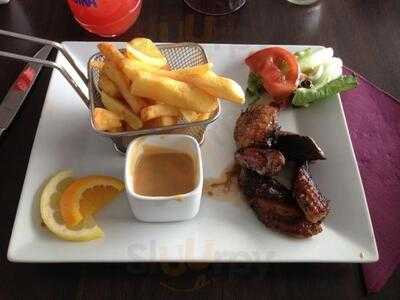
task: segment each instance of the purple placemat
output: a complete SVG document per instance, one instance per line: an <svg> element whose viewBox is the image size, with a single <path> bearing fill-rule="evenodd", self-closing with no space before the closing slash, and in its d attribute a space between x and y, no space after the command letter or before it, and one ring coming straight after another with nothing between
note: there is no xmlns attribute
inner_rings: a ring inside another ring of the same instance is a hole
<svg viewBox="0 0 400 300"><path fill-rule="evenodd" d="M375 263L362 265L367 292L378 292L385 284L395 270L400 261L400 103L393 97L375 86L359 74L359 86L354 90L342 94L342 101L352 141L361 174L373 225L380 257L379 261ZM344 73L354 73L349 69L344 67Z"/></svg>

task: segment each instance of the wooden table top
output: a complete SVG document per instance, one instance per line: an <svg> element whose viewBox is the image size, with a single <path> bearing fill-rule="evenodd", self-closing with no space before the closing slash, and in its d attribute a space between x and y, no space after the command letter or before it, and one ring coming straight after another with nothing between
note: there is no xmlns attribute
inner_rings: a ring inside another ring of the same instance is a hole
<svg viewBox="0 0 400 300"><path fill-rule="evenodd" d="M0 244L1 250L0 299L33 298L44 299L75 298L184 299L222 299L307 298L352 299L366 297L360 265L354 264L219 264L205 266L202 270L193 270L187 265L176 266L155 264L10 264L6 258L8 244L31 149L50 77L50 70L43 70L27 101L10 128L0 139L0 198L3 206L0 210ZM373 82L396 97L400 98L400 69L399 64L400 42L400 0L375 1L359 0L321 0L321 5L310 7L298 7L281 0L250 0L245 7L235 14L219 17L203 16L186 7L182 0L145 0L142 13L136 25L118 39L127 40L136 36L145 36L160 42L180 42L185 41L219 43L266 44L311 44L332 46L337 56L341 57L346 65L363 74ZM65 1L44 0L38 1L12 0L9 5L0 5L0 28L60 41L68 40L97 41L102 39L84 31L74 21ZM23 64L0 59L0 99L4 95L21 70ZM17 51L30 56L39 46L0 37L0 49ZM400 272L398 271L388 283L382 292L367 298L393 298L400 294ZM171 275L181 271L183 275L177 276Z"/></svg>

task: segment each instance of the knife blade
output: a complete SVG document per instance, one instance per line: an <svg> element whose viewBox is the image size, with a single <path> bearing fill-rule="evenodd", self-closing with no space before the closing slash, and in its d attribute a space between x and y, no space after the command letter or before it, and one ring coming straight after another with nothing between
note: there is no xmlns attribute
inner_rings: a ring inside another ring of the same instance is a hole
<svg viewBox="0 0 400 300"><path fill-rule="evenodd" d="M42 68L42 65L37 63L28 63L18 77L11 87L6 95L3 99L0 104L0 136L8 128L20 109L25 99L26 98L35 82L38 75ZM52 46L44 46L33 56L39 59L46 60L52 50Z"/></svg>

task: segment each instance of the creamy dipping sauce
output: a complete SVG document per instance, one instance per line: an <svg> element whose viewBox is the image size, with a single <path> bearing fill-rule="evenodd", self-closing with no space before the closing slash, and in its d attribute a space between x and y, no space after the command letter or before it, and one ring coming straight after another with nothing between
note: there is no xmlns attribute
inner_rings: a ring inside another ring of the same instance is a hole
<svg viewBox="0 0 400 300"><path fill-rule="evenodd" d="M169 196L185 194L194 190L196 182L195 165L193 158L188 154L161 147L151 146L147 145L143 147L143 152L139 155L133 168L134 174L134 189L136 193L145 196Z"/></svg>

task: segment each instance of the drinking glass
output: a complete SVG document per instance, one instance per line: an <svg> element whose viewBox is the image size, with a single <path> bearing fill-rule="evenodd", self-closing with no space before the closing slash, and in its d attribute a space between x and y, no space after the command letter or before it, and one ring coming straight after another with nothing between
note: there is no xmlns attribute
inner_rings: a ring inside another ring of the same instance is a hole
<svg viewBox="0 0 400 300"><path fill-rule="evenodd" d="M286 0L288 1L295 4L300 5L310 5L315 3L319 1L320 0Z"/></svg>
<svg viewBox="0 0 400 300"><path fill-rule="evenodd" d="M90 32L106 37L112 37L120 35L129 29L136 21L140 13L142 4L142 0L67 0L76 21L84 28Z"/></svg>
<svg viewBox="0 0 400 300"><path fill-rule="evenodd" d="M209 15L223 15L231 13L241 8L246 2L246 0L184 0L187 5L198 12Z"/></svg>

